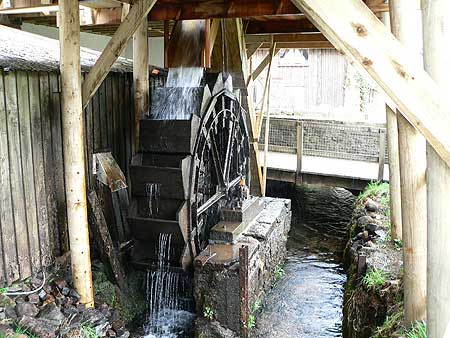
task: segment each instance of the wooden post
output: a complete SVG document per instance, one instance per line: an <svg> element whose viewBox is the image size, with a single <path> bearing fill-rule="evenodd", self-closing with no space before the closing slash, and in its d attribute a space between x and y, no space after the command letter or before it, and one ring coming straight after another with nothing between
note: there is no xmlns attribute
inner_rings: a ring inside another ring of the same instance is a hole
<svg viewBox="0 0 450 338"><path fill-rule="evenodd" d="M239 249L239 270L240 292L240 316L241 324L240 322L241 334L241 338L247 338L249 329L248 330L249 307L248 291L249 285L248 277L249 263L249 251L247 245L242 245Z"/></svg>
<svg viewBox="0 0 450 338"><path fill-rule="evenodd" d="M378 177L378 181L382 181L384 177L385 156L386 146L386 141L385 143L386 136L386 132L384 129L380 129L379 132L379 156Z"/></svg>
<svg viewBox="0 0 450 338"><path fill-rule="evenodd" d="M302 175L302 169L303 149L303 138L304 130L303 121L298 121L297 124L297 145L296 149L297 153L296 177L296 182L301 183Z"/></svg>
<svg viewBox="0 0 450 338"><path fill-rule="evenodd" d="M427 170L428 216L428 241L427 316L427 337L432 338L450 337L450 331L446 333L446 326L450 327L450 249L450 169L435 152L432 147L427 145L427 157L428 165ZM424 57L425 69L437 83L446 97L450 97L450 78L448 72L450 65L450 28L449 24L450 16L450 4L448 0L422 0L423 19Z"/></svg>
<svg viewBox="0 0 450 338"><path fill-rule="evenodd" d="M393 241L402 239L401 202L400 167L399 160L398 137L398 125L396 112L386 103L386 125L387 141L389 164L389 178L390 208L391 238ZM382 22L391 30L390 18L389 11L380 13Z"/></svg>
<svg viewBox="0 0 450 338"><path fill-rule="evenodd" d="M398 113L399 154L400 164L401 197L403 237L404 279L404 291L405 321L408 326L415 321L426 319L426 287L427 259L427 211L426 182L426 143L424 137L402 116ZM413 3L409 0L392 0L389 2L390 8L391 27L393 34L411 51L411 57L416 59L420 62L421 43L417 36L421 36L421 17L418 1Z"/></svg>
<svg viewBox="0 0 450 338"><path fill-rule="evenodd" d="M401 195L400 172L399 154L398 133L398 129L397 114L386 104L386 123L388 143L389 169L390 204L391 234L391 240L402 239L402 222Z"/></svg>
<svg viewBox="0 0 450 338"><path fill-rule="evenodd" d="M80 44L79 5L77 1L60 0L59 4L60 26L59 32L60 48L60 60L62 111L64 168L68 223L71 258L72 275L74 286L80 297L80 302L89 307L94 306L89 239L87 210L84 142L84 128L81 89Z"/></svg>
<svg viewBox="0 0 450 338"><path fill-rule="evenodd" d="M168 52L170 36L170 32L169 21L164 21L164 67L167 68L169 67Z"/></svg>
<svg viewBox="0 0 450 338"><path fill-rule="evenodd" d="M263 198L266 194L267 180L268 154L269 143L270 119L270 90L271 82L269 78L268 89L267 99L266 114L265 128L264 149L264 156L263 177L263 181L262 194ZM262 118L263 110L262 112L261 110L261 120ZM262 107L264 106L264 102L262 102Z"/></svg>
<svg viewBox="0 0 450 338"><path fill-rule="evenodd" d="M149 86L148 55L148 21L145 17L133 36L133 69L134 91L135 95L134 100L135 111L134 126L134 149L133 153L136 154L139 148L139 127L140 121L148 110L149 100Z"/></svg>

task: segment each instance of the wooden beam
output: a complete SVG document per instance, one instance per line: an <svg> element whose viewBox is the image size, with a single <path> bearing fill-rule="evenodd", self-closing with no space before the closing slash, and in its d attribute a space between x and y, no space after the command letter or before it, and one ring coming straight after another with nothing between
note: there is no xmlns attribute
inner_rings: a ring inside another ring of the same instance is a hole
<svg viewBox="0 0 450 338"><path fill-rule="evenodd" d="M295 18L295 20L289 20L286 18L279 18L275 20L260 21L258 20L248 20L246 31L246 35L265 34L274 34L299 33L306 32L304 33L318 32L318 29L304 16L302 15Z"/></svg>
<svg viewBox="0 0 450 338"><path fill-rule="evenodd" d="M84 141L84 128L81 89L80 44L79 10L78 3L70 0L60 0L60 27L59 31L60 51L61 93L62 124L65 186L67 206L67 215L69 234L72 274L74 286L80 297L80 302L91 308L94 304L90 252L86 192L86 185Z"/></svg>
<svg viewBox="0 0 450 338"><path fill-rule="evenodd" d="M134 135L133 154L137 154L139 147L139 129L140 121L148 110L149 106L149 49L147 31L148 33L148 26L147 17L144 17L141 23L133 36L133 67L134 101L135 112L134 121Z"/></svg>
<svg viewBox="0 0 450 338"><path fill-rule="evenodd" d="M217 39L218 33L220 26L220 20L218 19L213 19L211 23L210 32L210 43L209 41L210 47L210 57L212 56L213 50Z"/></svg>
<svg viewBox="0 0 450 338"><path fill-rule="evenodd" d="M291 42L293 43L285 42L277 43L277 47L280 49L334 49L334 47L330 42L326 41L305 41L303 42ZM260 48L263 49L269 49L270 45L267 43L263 43Z"/></svg>
<svg viewBox="0 0 450 338"><path fill-rule="evenodd" d="M277 44L282 43L310 42L329 42L324 35L318 32L316 33L301 33L283 34L279 34L273 35L274 40ZM246 44L262 43L266 43L270 44L272 34L250 35L246 34Z"/></svg>
<svg viewBox="0 0 450 338"><path fill-rule="evenodd" d="M251 78L252 81L256 80L258 77L270 63L271 62L273 57L277 56L280 50L279 48L276 48L273 55L269 52L267 56L262 60L255 70L251 75L249 79Z"/></svg>
<svg viewBox="0 0 450 338"><path fill-rule="evenodd" d="M91 70L86 77L82 87L83 101L83 108L85 107L100 85L108 73L115 61L120 55L125 48L128 41L137 29L142 21L156 2L156 0L137 0L130 10L128 15L118 28Z"/></svg>
<svg viewBox="0 0 450 338"><path fill-rule="evenodd" d="M386 144L385 140L386 138L386 133L384 129L380 129L379 132L379 153L378 174L378 181L383 181L384 177L385 158Z"/></svg>
<svg viewBox="0 0 450 338"><path fill-rule="evenodd" d="M248 59L250 59L262 45L262 42L258 42L251 44L247 45L247 55Z"/></svg>
<svg viewBox="0 0 450 338"><path fill-rule="evenodd" d="M427 223L426 168L426 143L424 138L409 122L406 118L398 113L398 126L400 173L402 216L403 261L404 271L404 296L405 322L408 327L415 322L426 318L426 297ZM421 36L421 17L420 10L417 0L414 4L411 0L390 0L390 13L391 29L394 34L410 52L409 57L417 62L417 64L422 65L421 50L422 46L421 41L413 36Z"/></svg>
<svg viewBox="0 0 450 338"><path fill-rule="evenodd" d="M450 268L448 262L450 262L450 194L450 169L429 145L427 151L427 183L428 205L427 215L428 219L428 242L427 253L428 257L427 264L428 271L427 284L427 337L432 338L450 337ZM423 49L425 69L438 84L448 100L450 96L450 78L448 72L450 65L449 57L450 53L450 28L449 24L450 16L450 4L448 0L422 0L423 36Z"/></svg>
<svg viewBox="0 0 450 338"><path fill-rule="evenodd" d="M393 36L389 32L373 13L359 0L344 0L337 2L326 0L292 0L315 24L330 41L353 61L367 71L372 77L391 98L400 109L402 113L425 137L444 161L450 166L450 109L446 99L437 85L412 57L408 50Z"/></svg>

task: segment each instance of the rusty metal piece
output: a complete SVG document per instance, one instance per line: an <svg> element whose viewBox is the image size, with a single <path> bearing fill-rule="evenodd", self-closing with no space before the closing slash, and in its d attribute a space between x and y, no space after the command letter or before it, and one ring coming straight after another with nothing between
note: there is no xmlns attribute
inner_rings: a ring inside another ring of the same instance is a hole
<svg viewBox="0 0 450 338"><path fill-rule="evenodd" d="M97 176L97 180L106 185L110 188L112 192L127 188L126 180L124 175L121 169L110 152L102 152L93 154L93 174Z"/></svg>
<svg viewBox="0 0 450 338"><path fill-rule="evenodd" d="M241 338L248 338L248 327L249 309L248 302L249 304L248 293L248 286L249 282L248 278L249 258L249 250L247 245L242 245L239 249L239 269L240 291L240 310Z"/></svg>

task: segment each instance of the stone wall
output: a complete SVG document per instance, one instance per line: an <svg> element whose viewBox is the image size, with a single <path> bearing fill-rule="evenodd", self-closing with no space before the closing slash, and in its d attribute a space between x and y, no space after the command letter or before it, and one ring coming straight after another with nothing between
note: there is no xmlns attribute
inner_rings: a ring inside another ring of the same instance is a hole
<svg viewBox="0 0 450 338"><path fill-rule="evenodd" d="M272 286L275 278L274 274L276 266L282 262L286 253L286 243L291 221L291 201L286 199L264 198L265 208L233 244L222 244L210 245L212 258L202 266L196 266L194 276L194 294L197 311L200 317L197 321L197 336L210 338L235 337L240 337L240 318L239 247L246 244L249 248L249 312L257 300L261 301L266 293ZM204 318L206 308L210 310L211 318Z"/></svg>

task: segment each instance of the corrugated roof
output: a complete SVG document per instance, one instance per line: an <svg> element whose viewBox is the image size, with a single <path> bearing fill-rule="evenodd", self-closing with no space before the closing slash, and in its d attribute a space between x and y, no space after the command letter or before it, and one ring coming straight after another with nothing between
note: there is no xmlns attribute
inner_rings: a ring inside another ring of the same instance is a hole
<svg viewBox="0 0 450 338"><path fill-rule="evenodd" d="M0 68L14 70L41 71L58 71L60 54L59 41L5 26L0 25ZM101 53L87 48L81 47L81 65L82 71L88 71L95 63ZM116 72L132 72L132 60L121 57L120 56L113 66L111 71Z"/></svg>

